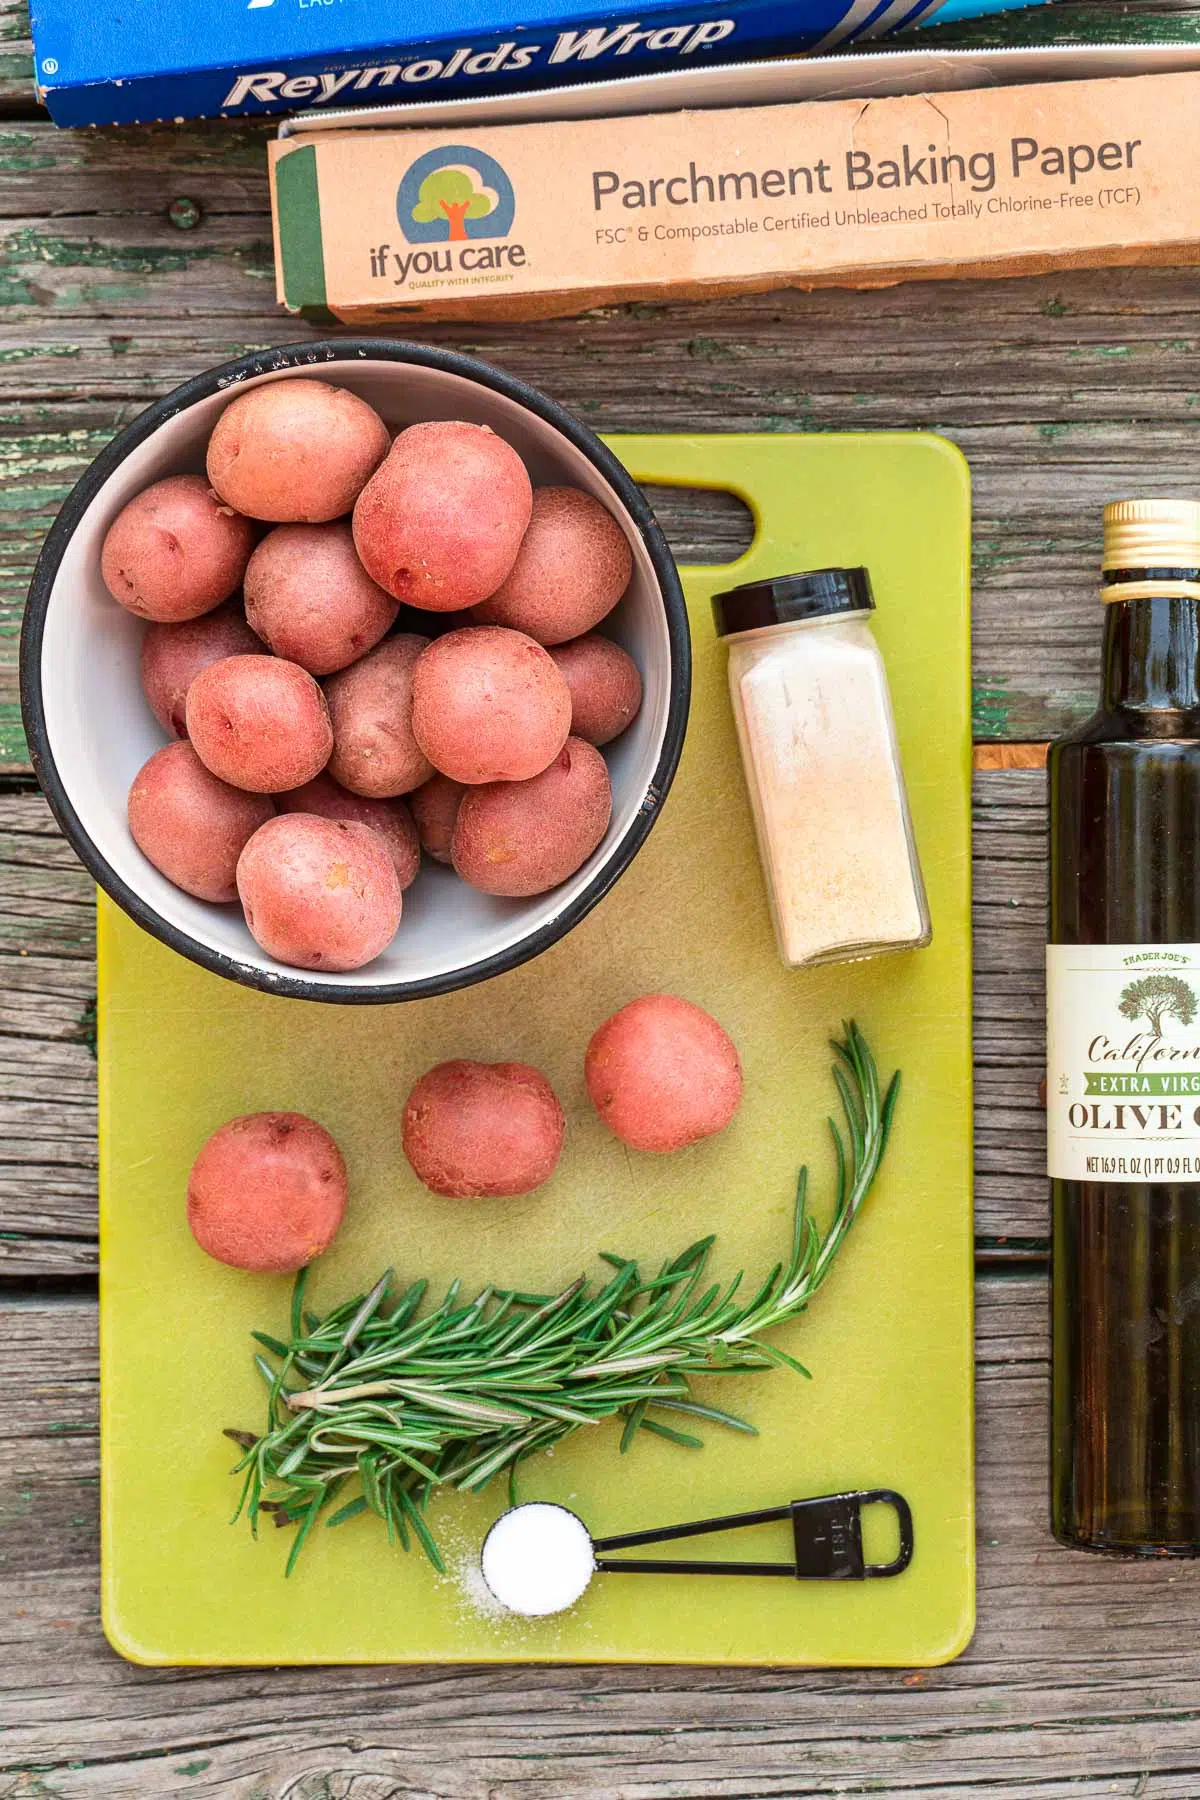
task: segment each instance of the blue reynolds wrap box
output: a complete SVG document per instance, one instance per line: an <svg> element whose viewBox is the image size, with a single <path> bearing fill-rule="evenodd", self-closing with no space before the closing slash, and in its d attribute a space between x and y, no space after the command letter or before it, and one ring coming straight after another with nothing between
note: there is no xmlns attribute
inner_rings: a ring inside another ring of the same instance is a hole
<svg viewBox="0 0 1200 1800"><path fill-rule="evenodd" d="M692 66L700 62L829 50L905 26L954 20L1032 3L1028 0L746 0L689 7L671 2L606 7L591 0L516 0L210 0L200 6L164 0L103 0L91 7L74 0L32 0L32 22L38 90L58 125L143 122L218 115L235 117L369 105L424 94L448 99Z"/></svg>

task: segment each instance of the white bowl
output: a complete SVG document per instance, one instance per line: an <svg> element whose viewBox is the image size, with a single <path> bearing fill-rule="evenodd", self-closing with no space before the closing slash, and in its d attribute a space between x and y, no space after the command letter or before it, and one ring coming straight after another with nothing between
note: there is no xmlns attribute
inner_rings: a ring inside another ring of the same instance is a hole
<svg viewBox="0 0 1200 1800"><path fill-rule="evenodd" d="M553 402L474 358L393 340L344 339L293 346L231 362L185 384L142 414L103 451L70 494L46 540L31 585L21 645L22 714L36 772L64 832L97 881L139 925L195 962L231 979L275 993L342 1002L389 1002L444 992L510 969L555 943L603 897L635 855L661 809L683 746L690 686L690 652L685 605L671 552L639 489L599 440ZM625 529L635 569L628 593L603 628L631 653L641 672L645 694L639 717L606 751L615 799L611 824L601 846L573 877L549 893L519 901L490 898L467 887L449 869L427 863L405 898L403 922L392 946L366 967L348 974L295 971L267 956L248 933L239 907L201 902L173 886L137 850L126 823L126 796L139 767L165 740L140 691L139 656L144 625L110 598L100 577L100 546L111 522L130 497L167 474L203 470L206 441L232 391L300 374L320 376L363 395L393 428L432 418L464 419L488 425L520 451L534 483L578 486L601 499Z"/></svg>

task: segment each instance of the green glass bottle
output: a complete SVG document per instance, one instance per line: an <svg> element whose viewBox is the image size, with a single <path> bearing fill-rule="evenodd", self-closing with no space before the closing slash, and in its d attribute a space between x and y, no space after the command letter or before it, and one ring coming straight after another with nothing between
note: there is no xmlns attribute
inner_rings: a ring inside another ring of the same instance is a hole
<svg viewBox="0 0 1200 1800"><path fill-rule="evenodd" d="M1103 1552L1200 1555L1200 504L1158 500L1117 502L1105 510L1103 692L1098 712L1052 746L1049 759L1050 839L1047 1104L1053 1223L1052 1530L1066 1544Z"/></svg>

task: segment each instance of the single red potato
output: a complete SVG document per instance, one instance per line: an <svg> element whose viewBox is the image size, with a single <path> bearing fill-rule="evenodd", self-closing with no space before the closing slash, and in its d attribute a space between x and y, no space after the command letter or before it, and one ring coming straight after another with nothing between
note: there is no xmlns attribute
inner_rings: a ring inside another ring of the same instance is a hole
<svg viewBox="0 0 1200 1800"><path fill-rule="evenodd" d="M736 1047L720 1025L705 1010L682 998L660 992L635 999L604 1022L593 1035L585 1055L585 1079L594 1106L616 1136L632 1148L652 1152L674 1151L724 1130L739 1107L743 1089L743 1074Z"/></svg>
<svg viewBox="0 0 1200 1800"><path fill-rule="evenodd" d="M177 624L210 612L234 594L240 586L254 542L253 525L212 492L206 479L199 475L177 475L159 481L127 503L108 530L101 551L101 574L108 591L128 610L145 619Z"/></svg>
<svg viewBox="0 0 1200 1800"><path fill-rule="evenodd" d="M414 737L411 724L414 668L430 640L416 634L400 633L384 642L354 665L330 678L324 686L335 738L329 772L348 790L372 798L385 798L408 793L430 777L433 767Z"/></svg>
<svg viewBox="0 0 1200 1800"><path fill-rule="evenodd" d="M360 558L371 577L398 599L431 611L451 611L472 606L494 592L511 569L530 518L533 491L518 452L486 427L464 422L432 421L415 424L399 433L382 465L364 488L354 508L354 537Z"/></svg>
<svg viewBox="0 0 1200 1800"><path fill-rule="evenodd" d="M531 1193L551 1177L560 1157L565 1135L565 1117L551 1085L539 1071L525 1064L455 1060L437 1065L416 1083L405 1106L402 1125L403 1152L421 1181L434 1193L451 1197L500 1197Z"/></svg>
<svg viewBox="0 0 1200 1800"><path fill-rule="evenodd" d="M281 813L305 813L328 819L356 821L375 831L386 844L395 866L402 890L407 890L419 872L421 848L416 826L407 806L399 799L372 799L350 793L325 772L300 788L276 796L276 805Z"/></svg>
<svg viewBox="0 0 1200 1800"><path fill-rule="evenodd" d="M603 840L611 817L612 797L607 767L598 749L572 736L549 768L528 781L495 783L467 789L460 804L452 840L452 860L457 873L473 887L498 897L527 897L553 888L577 871Z"/></svg>
<svg viewBox="0 0 1200 1800"><path fill-rule="evenodd" d="M421 847L436 861L447 864L452 861L451 848L454 828L461 800L465 790L464 785L440 774L435 774L408 797Z"/></svg>
<svg viewBox="0 0 1200 1800"><path fill-rule="evenodd" d="M571 702L568 684L545 650L523 634L498 627L466 627L436 639L423 653L413 673L412 730L433 768L463 784L526 780L546 768L560 752L570 730Z"/></svg>
<svg viewBox="0 0 1200 1800"><path fill-rule="evenodd" d="M391 437L383 421L368 403L349 391L310 377L291 377L252 388L235 397L218 418L208 446L207 471L212 487L231 505L252 518L275 522L325 522L348 514L369 477L387 454Z"/></svg>
<svg viewBox="0 0 1200 1800"><path fill-rule="evenodd" d="M372 828L357 822L328 820L311 814L289 813L270 820L249 840L237 864L237 884L250 933L268 954L291 966L337 972L354 970L373 960L393 939L401 918L402 896L399 878L387 843Z"/></svg>
<svg viewBox="0 0 1200 1800"><path fill-rule="evenodd" d="M345 1163L333 1137L314 1120L296 1112L262 1112L231 1119L210 1136L194 1161L187 1186L188 1225L201 1249L221 1263L253 1272L287 1273L305 1266L329 1247L343 1219L349 1193Z"/></svg>
<svg viewBox="0 0 1200 1800"><path fill-rule="evenodd" d="M235 655L264 653L265 647L246 622L239 609L231 603L197 619L178 624L151 623L143 638L140 663L141 686L156 720L168 734L179 739L187 736L185 703L187 692L195 676L210 664Z"/></svg>
<svg viewBox="0 0 1200 1800"><path fill-rule="evenodd" d="M348 522L321 524L283 524L270 531L252 554L246 571L244 587L247 619L272 650L320 677L344 668L377 645L394 623L399 604L373 582L359 562Z"/></svg>
<svg viewBox="0 0 1200 1800"><path fill-rule="evenodd" d="M475 609L475 617L482 623L508 626L522 631L544 645L557 645L592 630L620 601L632 574L632 553L624 532L604 505L583 491L569 487L547 487L534 490L530 521L514 563L499 587Z"/></svg>
<svg viewBox="0 0 1200 1800"><path fill-rule="evenodd" d="M267 797L243 792L212 775L187 742L169 744L153 754L137 775L128 795L127 816L132 837L146 858L178 887L200 899L224 904L237 899L236 872L238 859L247 841L275 812Z"/></svg>
<svg viewBox="0 0 1200 1800"><path fill-rule="evenodd" d="M314 678L296 664L263 654L234 656L209 665L196 676L188 690L185 713L188 736L204 764L224 781L253 792L274 793L290 790L313 778L328 762L334 739L324 696Z"/></svg>
<svg viewBox="0 0 1200 1800"><path fill-rule="evenodd" d="M568 683L572 704L571 733L598 747L616 738L632 721L641 706L642 680L634 660L617 644L595 633L551 649L550 655Z"/></svg>

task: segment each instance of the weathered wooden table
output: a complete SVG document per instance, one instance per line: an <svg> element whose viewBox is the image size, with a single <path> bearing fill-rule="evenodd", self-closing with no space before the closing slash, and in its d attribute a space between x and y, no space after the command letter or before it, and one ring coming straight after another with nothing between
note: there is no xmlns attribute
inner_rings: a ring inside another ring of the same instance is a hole
<svg viewBox="0 0 1200 1800"><path fill-rule="evenodd" d="M223 1795L245 1800L470 1800L597 1795L636 1800L913 1793L945 1800L1086 1800L1102 1795L1200 1797L1200 1567L1114 1565L1056 1549L1046 1530L1046 1211L1038 1086L1042 1063L1043 783L1033 747L1091 707L1101 620L1094 596L1101 503L1124 493L1200 491L1200 282L1195 271L1130 271L615 309L560 323L435 328L427 336L481 354L549 391L600 429L801 431L926 426L949 434L970 457L975 479L979 1633L960 1663L932 1674L579 1669L150 1672L125 1666L105 1646L98 1618L92 889L35 791L20 730L15 667L22 598L40 537L70 484L112 433L167 387L217 361L303 333L274 309L263 150L266 129L224 124L100 134L57 134L30 99L27 29L12 0L0 0L0 269L3 487L0 502L0 1800ZM1200 36L1200 5L1066 3L1049 11L982 23L956 40ZM664 496L663 517L680 553L716 561L745 542L740 508Z"/></svg>

